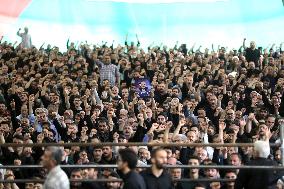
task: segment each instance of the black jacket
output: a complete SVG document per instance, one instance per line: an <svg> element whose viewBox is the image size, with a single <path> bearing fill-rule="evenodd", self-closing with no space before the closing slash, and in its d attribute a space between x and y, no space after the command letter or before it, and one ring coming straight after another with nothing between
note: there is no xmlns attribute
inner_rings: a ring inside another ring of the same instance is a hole
<svg viewBox="0 0 284 189"><path fill-rule="evenodd" d="M146 187L143 177L136 172L135 171L131 171L125 175L124 174L122 178L124 182L123 189L146 189Z"/></svg>
<svg viewBox="0 0 284 189"><path fill-rule="evenodd" d="M235 189L268 189L272 186L277 182L278 176L277 172L275 170L259 169L240 169L240 171L237 177L235 184ZM277 166L276 162L272 160L264 158L258 158L254 160L251 160L248 164L248 165L257 166Z"/></svg>

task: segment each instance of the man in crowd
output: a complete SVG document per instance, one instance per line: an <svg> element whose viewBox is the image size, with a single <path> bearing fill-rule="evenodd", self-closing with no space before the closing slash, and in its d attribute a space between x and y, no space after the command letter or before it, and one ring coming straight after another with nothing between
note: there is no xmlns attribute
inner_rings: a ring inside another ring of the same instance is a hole
<svg viewBox="0 0 284 189"><path fill-rule="evenodd" d="M164 149L160 148L159 148L152 150L151 159L152 167L142 172L141 173L141 174L145 181L147 189L170 189L173 187L173 183L170 174L168 174L164 168L164 167L167 162L167 153Z"/></svg>
<svg viewBox="0 0 284 189"><path fill-rule="evenodd" d="M137 163L138 159L137 156L134 151L129 148L125 148L127 149L120 149L119 152L118 165L118 169L122 172L123 176L122 177L124 182L123 189L146 189L146 186L144 180L135 170Z"/></svg>
<svg viewBox="0 0 284 189"><path fill-rule="evenodd" d="M42 162L43 167L47 170L48 174L46 178L45 182L43 186L44 189L70 189L69 179L68 178L65 172L61 169L59 164L61 163L63 153L61 148L57 147L55 147L49 146L45 151L42 157Z"/></svg>
<svg viewBox="0 0 284 189"><path fill-rule="evenodd" d="M246 169L241 169L238 175L235 186L236 189L256 189L260 188L267 189L271 187L276 184L275 180L277 180L278 176L273 170L264 170ZM254 143L254 157L255 159L249 162L248 165L257 166L255 165L264 166L277 166L277 163L268 158L270 151L269 143L266 141L258 141Z"/></svg>
<svg viewBox="0 0 284 189"><path fill-rule="evenodd" d="M20 27L17 33L18 36L21 37L22 42L20 43L22 44L20 44L22 48L31 48L32 46L31 37L29 33L28 32L28 28L26 27L25 26L24 31L23 33L20 33L21 29Z"/></svg>

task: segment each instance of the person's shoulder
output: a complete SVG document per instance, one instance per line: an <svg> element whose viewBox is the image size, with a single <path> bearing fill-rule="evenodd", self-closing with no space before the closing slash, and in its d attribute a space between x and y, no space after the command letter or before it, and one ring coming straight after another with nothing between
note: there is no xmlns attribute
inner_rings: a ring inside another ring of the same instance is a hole
<svg viewBox="0 0 284 189"><path fill-rule="evenodd" d="M132 171L128 180L132 183L139 183L144 182L143 176L138 173L134 171Z"/></svg>
<svg viewBox="0 0 284 189"><path fill-rule="evenodd" d="M172 178L170 173L168 172L164 169L163 173L161 174L165 176L165 177L169 177L170 180L173 180L170 178Z"/></svg>
<svg viewBox="0 0 284 189"><path fill-rule="evenodd" d="M149 168L146 169L140 172L140 175L143 177L147 175L151 174L151 169Z"/></svg>
<svg viewBox="0 0 284 189"><path fill-rule="evenodd" d="M278 165L276 164L278 163L273 160L265 158L258 158L256 159L251 160L246 164L249 165Z"/></svg>

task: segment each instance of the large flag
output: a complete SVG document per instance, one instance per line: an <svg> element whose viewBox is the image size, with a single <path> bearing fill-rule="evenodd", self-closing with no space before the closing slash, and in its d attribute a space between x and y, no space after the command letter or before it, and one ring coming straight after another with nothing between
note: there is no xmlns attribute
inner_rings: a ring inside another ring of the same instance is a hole
<svg viewBox="0 0 284 189"><path fill-rule="evenodd" d="M283 26L284 14L282 0L189 0L0 0L0 36L5 35L4 40L15 41L20 40L16 35L18 28L28 27L31 35L33 44L39 47L44 41L48 44L56 45L64 49L66 41L69 37L71 41L78 42L87 40L89 43L100 44L104 41L110 44L114 40L116 44L124 42L124 37L128 32L129 40L134 41L137 33L143 48L154 42L157 44L164 44L170 46L174 45L177 41L191 45L195 43L202 45L202 48L211 47L212 43L219 45L238 48L241 44L244 37L250 40L255 40L258 45L266 45L279 42L279 36L282 36L284 32L284 24Z"/></svg>

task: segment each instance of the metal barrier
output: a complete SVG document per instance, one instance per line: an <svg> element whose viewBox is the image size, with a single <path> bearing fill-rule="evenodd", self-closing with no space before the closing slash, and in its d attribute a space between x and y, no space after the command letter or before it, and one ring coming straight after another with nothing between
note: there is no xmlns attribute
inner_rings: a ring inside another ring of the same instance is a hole
<svg viewBox="0 0 284 189"><path fill-rule="evenodd" d="M175 179L172 181L177 182L231 182L236 180L234 179L211 179L202 178L198 179ZM0 180L0 183L44 183L45 180L43 179L19 179L15 180ZM79 179L81 180L75 179L71 179L68 181L73 182L122 182L122 179L86 179Z"/></svg>
<svg viewBox="0 0 284 189"><path fill-rule="evenodd" d="M284 167L282 166L243 166L223 165L201 165L197 166L187 165L166 165L165 168L172 169L176 168L189 169L195 168L202 169L211 169L209 168L216 169L263 169L280 170L284 170ZM74 164L76 165L59 165L63 168L82 168L80 169L89 168L96 168L100 169L107 168L117 168L117 165L100 165L92 164L82 165L78 165ZM40 165L2 165L4 166L0 166L0 169L23 169L44 168ZM137 168L148 168L151 166L149 165L145 166L137 166Z"/></svg>
<svg viewBox="0 0 284 189"><path fill-rule="evenodd" d="M280 133L281 147L280 146L281 154L281 163L283 167L284 165L284 124L280 125Z"/></svg>
<svg viewBox="0 0 284 189"><path fill-rule="evenodd" d="M11 143L0 144L0 147L41 147L56 146L69 147L76 146L85 147L90 146L94 147L113 146L125 146L127 147L132 146L146 146L151 147L155 146L164 147L201 147L208 147L206 146L215 147L251 147L255 144L251 143L223 143L225 144L217 143L206 143L208 144L200 143L138 143L114 143L109 142L105 143L30 143L26 144L26 143L21 144ZM280 127L280 138L281 142L280 144L270 143L270 147L280 147L282 154L281 158L282 166L239 166L217 165L201 165L197 166L185 165L168 165L165 167L170 169L175 168L189 169L191 168L206 169L210 168L219 169L259 169L280 170L284 170L284 127L283 123ZM234 181L234 179L213 179L201 178L199 179L178 179L173 181L178 182L193 182L191 181L200 182L227 182ZM90 164L86 165L61 165L62 168L117 168L117 165L101 165ZM0 183L42 183L45 181L42 179L19 179L15 180L0 180ZM18 166L14 165L4 165L0 167L0 169L15 169L42 168L42 165L22 165ZM122 179L92 179L74 180L70 179L70 182L122 182ZM137 168L147 168L151 166L141 166Z"/></svg>
<svg viewBox="0 0 284 189"><path fill-rule="evenodd" d="M152 147L156 146L163 147L209 147L253 147L254 143L202 143L146 143L138 142L122 143L118 143L107 142L103 143L24 143L20 144L16 143L10 143L0 144L0 147L40 147L57 146L68 147L77 146L84 147L91 146L95 147L112 146L127 146L125 147L134 146L147 146ZM280 147L281 144L271 143L270 144L271 147Z"/></svg>

